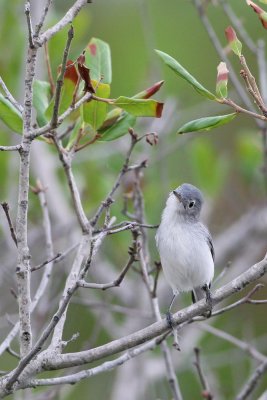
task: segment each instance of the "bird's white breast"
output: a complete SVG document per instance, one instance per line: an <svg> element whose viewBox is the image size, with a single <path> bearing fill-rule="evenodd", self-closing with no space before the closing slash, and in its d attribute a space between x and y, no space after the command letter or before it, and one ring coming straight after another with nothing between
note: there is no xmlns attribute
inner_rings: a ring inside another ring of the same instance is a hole
<svg viewBox="0 0 267 400"><path fill-rule="evenodd" d="M208 231L200 222L186 222L182 220L177 213L172 213L165 209L163 214L161 223L156 235L156 239L157 245L160 255L162 266L166 279L175 293L185 291L189 291L197 287L201 287L205 284L209 284L213 278L214 272L214 264L210 249L207 241Z"/></svg>

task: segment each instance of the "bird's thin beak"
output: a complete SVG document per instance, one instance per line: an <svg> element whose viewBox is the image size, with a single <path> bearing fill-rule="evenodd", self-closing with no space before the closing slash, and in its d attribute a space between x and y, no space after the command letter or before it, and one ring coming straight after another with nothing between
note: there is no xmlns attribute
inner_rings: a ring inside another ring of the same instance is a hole
<svg viewBox="0 0 267 400"><path fill-rule="evenodd" d="M180 203L182 203L185 209L185 204L183 202L182 196L176 191L174 189L173 193Z"/></svg>
<svg viewBox="0 0 267 400"><path fill-rule="evenodd" d="M180 202L181 202L182 198L181 200L181 195L177 192L174 190L173 193Z"/></svg>

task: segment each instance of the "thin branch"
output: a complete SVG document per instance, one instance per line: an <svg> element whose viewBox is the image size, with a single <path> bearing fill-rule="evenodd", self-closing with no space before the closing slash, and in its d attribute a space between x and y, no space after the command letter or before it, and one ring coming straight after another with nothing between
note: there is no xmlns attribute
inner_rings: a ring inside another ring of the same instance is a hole
<svg viewBox="0 0 267 400"><path fill-rule="evenodd" d="M60 253L56 254L57 255L51 257L51 258L40 264L31 268L31 272L35 272L35 271L39 270L52 262L54 262L58 260L60 257L61 259L62 253Z"/></svg>
<svg viewBox="0 0 267 400"><path fill-rule="evenodd" d="M44 379L33 379L26 383L23 387L47 386L48 385L74 384L79 382L84 379L109 371L122 365L126 362L134 358L147 351L152 350L161 342L162 338L160 337L144 344L134 349L129 350L124 354L114 359L115 360L105 362L99 366L73 374L60 377Z"/></svg>
<svg viewBox="0 0 267 400"><path fill-rule="evenodd" d="M230 72L229 76L235 87L240 97L246 106L249 110L253 110L253 106L246 92L240 82L236 74L234 69L231 64L219 40L217 35L212 26L205 13L202 5L200 0L194 0L194 3L199 15L202 22L215 49L220 57L222 61L226 62Z"/></svg>
<svg viewBox="0 0 267 400"><path fill-rule="evenodd" d="M106 230L108 235L113 234L114 234L125 231L126 230L131 230L136 227L141 227L151 229L157 229L159 225L157 225L143 224L136 221L123 221L121 223L108 228L105 228L103 229L105 232ZM99 233L101 230L97 229L92 232L95 234Z"/></svg>
<svg viewBox="0 0 267 400"><path fill-rule="evenodd" d="M51 120L51 128L54 129L58 126L58 116L60 101L61 92L64 80L64 76L65 74L67 61L71 42L74 36L74 30L72 25L68 31L68 37L65 48L63 53L63 57L61 66L61 70L58 78L56 84L55 100L54 104L53 113Z"/></svg>
<svg viewBox="0 0 267 400"><path fill-rule="evenodd" d="M60 160L64 169L65 175L66 175L75 210L80 226L84 234L91 233L91 225L84 211L81 200L79 192L72 170L71 166L72 158L72 153L66 151L62 147L60 141L59 142L56 136L54 138L54 142L56 146Z"/></svg>
<svg viewBox="0 0 267 400"><path fill-rule="evenodd" d="M267 300L255 300L251 299L251 296L265 285L261 284L257 284L252 290L248 292L248 294L239 300L233 303L218 310L214 311L213 310L212 317L217 316L226 312L243 304L265 304L267 301Z"/></svg>
<svg viewBox="0 0 267 400"><path fill-rule="evenodd" d="M2 202L1 205L5 213L8 223L9 228L10 230L11 236L16 246L17 246L17 239L15 230L10 216L9 210L9 206L7 202Z"/></svg>
<svg viewBox="0 0 267 400"><path fill-rule="evenodd" d="M44 45L45 56L45 60L47 69L48 79L50 84L50 88L52 96L54 95L55 91L55 86L53 78L53 76L51 68L50 58L49 53L48 45L47 41Z"/></svg>
<svg viewBox="0 0 267 400"><path fill-rule="evenodd" d="M87 3L87 0L76 0L76 1L73 6L69 9L63 18L56 24L40 35L39 39L36 39L36 45L37 45L41 47L44 43L51 39L54 35L64 28L67 25L72 22L75 17L80 11Z"/></svg>
<svg viewBox="0 0 267 400"><path fill-rule="evenodd" d="M90 99L92 94L88 92L79 100L77 102L74 106L72 105L63 113L58 117L57 123L57 127L61 125L64 120L74 111L79 108L79 107ZM50 121L48 124L40 128L31 131L28 136L30 140L34 140L34 139L51 131L52 127Z"/></svg>
<svg viewBox="0 0 267 400"><path fill-rule="evenodd" d="M131 142L130 147L126 155L126 157L124 163L118 176L112 188L106 197L104 201L103 200L95 215L91 221L91 226L95 226L102 213L107 206L112 201L112 197L113 195L120 185L122 178L127 171L131 155L134 148L139 139L133 135L131 135Z"/></svg>
<svg viewBox="0 0 267 400"><path fill-rule="evenodd" d="M117 278L113 281L105 284L89 283L83 280L78 281L78 286L85 288L99 289L104 290L114 287L119 287L126 275L126 274L134 262L137 261L137 256L139 249L139 245L137 240L138 236L138 232L132 232L133 234L133 243L131 248L130 246L129 252L130 256L126 264L121 272Z"/></svg>
<svg viewBox="0 0 267 400"><path fill-rule="evenodd" d="M11 347L8 347L6 350L8 353L17 359L21 360L20 359L20 355L13 350L12 351Z"/></svg>
<svg viewBox="0 0 267 400"><path fill-rule="evenodd" d="M36 25L35 30L34 37L38 37L39 34L43 26L47 15L50 7L53 0L47 0L46 3L46 4L41 15L39 23Z"/></svg>
<svg viewBox="0 0 267 400"><path fill-rule="evenodd" d="M5 94L5 98L9 100L14 107L21 113L23 112L23 108L16 100L9 91L2 78L0 76L0 85L2 88Z"/></svg>
<svg viewBox="0 0 267 400"><path fill-rule="evenodd" d="M256 54L257 52L257 47L246 30L245 29L240 17L237 17L228 1L224 0L220 0L220 2L225 13L227 15L233 26L238 32L238 33L242 39L242 40L251 51L252 53Z"/></svg>
<svg viewBox="0 0 267 400"><path fill-rule="evenodd" d="M200 323L200 327L204 330L230 343L239 348L245 352L251 357L258 361L262 362L266 362L267 361L267 357L261 353L254 347L248 343L243 341L224 331L217 328L211 326L205 323Z"/></svg>
<svg viewBox="0 0 267 400"><path fill-rule="evenodd" d="M11 146L0 146L0 151L20 151L21 149L21 144L17 145Z"/></svg>
<svg viewBox="0 0 267 400"><path fill-rule="evenodd" d="M265 116L248 110L238 105L232 100L229 98L225 99L222 99L219 101L220 103L228 105L232 107L236 112L240 112L248 115L254 117L252 118L258 119L262 121L267 121L267 117L265 117Z"/></svg>
<svg viewBox="0 0 267 400"><path fill-rule="evenodd" d="M28 30L28 34L29 46L32 50L35 47L33 39L33 33L31 17L30 8L30 0L27 0L25 4L25 13L27 22Z"/></svg>
<svg viewBox="0 0 267 400"><path fill-rule="evenodd" d="M250 394L251 394L258 384L263 374L267 372L267 359L266 361L260 364L239 393L236 398L236 400L243 400L247 399Z"/></svg>
<svg viewBox="0 0 267 400"><path fill-rule="evenodd" d="M213 398L208 383L204 374L202 370L202 367L200 361L200 349L198 348L194 348L195 356L195 360L194 364L197 370L197 371L200 381L202 388L203 388L202 397L208 400L212 400Z"/></svg>

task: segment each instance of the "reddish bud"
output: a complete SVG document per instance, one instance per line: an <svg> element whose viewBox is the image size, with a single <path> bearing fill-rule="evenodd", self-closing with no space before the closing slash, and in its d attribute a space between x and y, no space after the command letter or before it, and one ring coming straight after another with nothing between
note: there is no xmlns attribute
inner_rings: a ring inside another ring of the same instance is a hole
<svg viewBox="0 0 267 400"><path fill-rule="evenodd" d="M225 62L220 62L220 63L217 68L217 72L216 91L217 95L221 98L226 98L227 96L227 91L228 75L229 71L228 70Z"/></svg>
<svg viewBox="0 0 267 400"><path fill-rule="evenodd" d="M230 26L225 29L225 34L229 44L233 52L240 57L241 56L242 48L242 44L237 37L235 30Z"/></svg>
<svg viewBox="0 0 267 400"><path fill-rule="evenodd" d="M247 0L247 4L257 13L262 24L265 29L267 29L267 12L266 12L260 7L252 1L251 0Z"/></svg>

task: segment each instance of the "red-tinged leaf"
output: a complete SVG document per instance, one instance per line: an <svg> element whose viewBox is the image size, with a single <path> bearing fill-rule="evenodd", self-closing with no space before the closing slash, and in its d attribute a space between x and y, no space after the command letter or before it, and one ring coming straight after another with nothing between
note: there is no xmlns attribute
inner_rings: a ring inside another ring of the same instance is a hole
<svg viewBox="0 0 267 400"><path fill-rule="evenodd" d="M177 133L181 134L186 133L198 131L208 131L219 126L226 124L233 120L236 117L237 113L233 113L231 114L223 115L221 116L205 117L191 121L185 124L179 129Z"/></svg>
<svg viewBox="0 0 267 400"><path fill-rule="evenodd" d="M66 111L69 107L73 101L73 97L78 79L78 74L75 66L73 62L74 61L68 60L66 66L67 64L66 70L64 76L63 86L61 92L60 102L59 109L59 115ZM45 116L49 119L52 117L54 105L54 99L53 97L46 111L45 112ZM60 71L61 65L58 70L60 74Z"/></svg>
<svg viewBox="0 0 267 400"><path fill-rule="evenodd" d="M227 92L228 76L229 72L228 70L225 62L220 62L220 63L217 68L217 73L216 90L216 94L221 98L226 98L228 93Z"/></svg>
<svg viewBox="0 0 267 400"><path fill-rule="evenodd" d="M66 64L66 70L64 75L64 79L66 79L71 80L76 86L78 79L78 74L75 66L72 60L68 60ZM61 70L61 66L59 66L58 70L58 74L59 74Z"/></svg>
<svg viewBox="0 0 267 400"><path fill-rule="evenodd" d="M267 12L266 12L260 7L252 1L251 0L247 0L247 4L257 13L262 24L265 29L267 29Z"/></svg>
<svg viewBox="0 0 267 400"><path fill-rule="evenodd" d="M145 90L140 92L132 97L132 98L147 99L151 97L160 90L161 86L162 86L164 82L163 80L154 84L154 85L149 88Z"/></svg>
<svg viewBox="0 0 267 400"><path fill-rule="evenodd" d="M230 26L225 29L225 34L229 44L233 52L240 57L242 53L242 44L237 37L235 30Z"/></svg>
<svg viewBox="0 0 267 400"><path fill-rule="evenodd" d="M163 104L151 99L138 99L130 98L123 96L121 96L111 103L123 109L129 113L135 116L142 117L140 116L151 117L155 117L160 118L162 114L163 106Z"/></svg>
<svg viewBox="0 0 267 400"><path fill-rule="evenodd" d="M105 42L101 40L96 38L92 38L89 43L85 51L86 64L90 70L91 78L97 81L102 80L103 83L111 84L112 78L111 57L109 45Z"/></svg>

